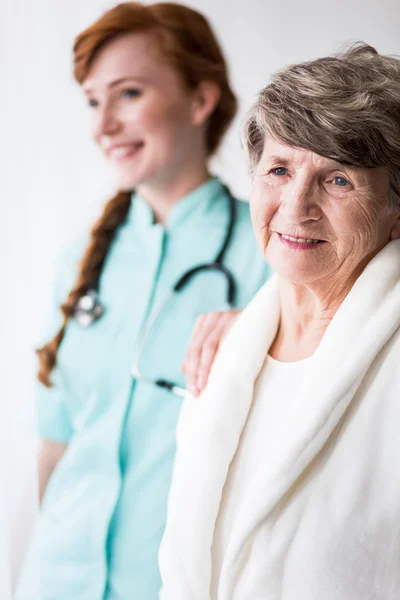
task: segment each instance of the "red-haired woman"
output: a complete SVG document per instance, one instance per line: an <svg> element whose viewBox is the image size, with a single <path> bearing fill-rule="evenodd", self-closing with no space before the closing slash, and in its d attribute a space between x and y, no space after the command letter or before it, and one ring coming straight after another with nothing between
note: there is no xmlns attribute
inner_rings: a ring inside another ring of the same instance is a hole
<svg viewBox="0 0 400 600"><path fill-rule="evenodd" d="M40 471L43 498L40 525L42 600L156 600L160 586L157 555L166 520L167 497L175 451L175 429L181 405L184 382L180 367L195 319L201 313L246 304L267 277L269 272L255 246L247 204L234 199L224 185L209 173L208 159L217 149L235 113L236 100L229 85L224 57L205 17L182 5L123 3L110 10L76 38L74 49L74 73L92 109L92 133L115 173L118 192L108 203L88 238L67 251L61 265L52 318L48 324L46 344L40 349L39 424L42 441Z"/></svg>

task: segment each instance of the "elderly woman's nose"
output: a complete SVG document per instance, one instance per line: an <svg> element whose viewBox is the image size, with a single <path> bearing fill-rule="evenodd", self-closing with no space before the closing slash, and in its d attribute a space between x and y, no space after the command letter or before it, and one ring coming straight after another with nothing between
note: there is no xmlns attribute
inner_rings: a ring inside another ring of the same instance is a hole
<svg viewBox="0 0 400 600"><path fill-rule="evenodd" d="M284 192L281 199L280 211L284 216L292 221L297 222L310 219L317 220L320 216L320 208L319 208L317 195L313 185L308 183L303 183L288 187Z"/></svg>

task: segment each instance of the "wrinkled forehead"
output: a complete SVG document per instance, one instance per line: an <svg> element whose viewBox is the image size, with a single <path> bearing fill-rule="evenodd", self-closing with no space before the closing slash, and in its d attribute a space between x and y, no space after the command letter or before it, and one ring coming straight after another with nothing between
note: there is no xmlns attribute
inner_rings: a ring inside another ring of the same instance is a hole
<svg viewBox="0 0 400 600"><path fill-rule="evenodd" d="M322 156L310 150L290 145L282 141L275 138L269 134L265 134L262 154L260 158L260 163L264 162L279 162L284 166L290 164L295 167L299 167L308 165L323 169L344 166L336 160Z"/></svg>

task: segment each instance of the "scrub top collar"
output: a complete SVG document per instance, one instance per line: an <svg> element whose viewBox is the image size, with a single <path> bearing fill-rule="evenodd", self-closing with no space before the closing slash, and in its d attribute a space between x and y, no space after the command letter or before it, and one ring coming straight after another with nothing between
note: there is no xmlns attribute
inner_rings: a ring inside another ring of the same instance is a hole
<svg viewBox="0 0 400 600"><path fill-rule="evenodd" d="M217 198L223 191L223 185L217 177L212 177L194 190L179 200L172 208L167 219L165 229L171 230L180 225L185 221L193 218L198 219L207 214ZM128 217L127 224L130 229L142 231L147 228L156 226L160 227L160 225L155 223L153 211L143 198L138 193L133 193L131 199L131 206Z"/></svg>

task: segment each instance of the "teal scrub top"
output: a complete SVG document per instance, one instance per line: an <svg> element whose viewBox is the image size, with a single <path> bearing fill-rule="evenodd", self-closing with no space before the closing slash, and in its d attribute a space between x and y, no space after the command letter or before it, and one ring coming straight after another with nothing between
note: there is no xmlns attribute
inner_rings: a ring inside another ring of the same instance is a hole
<svg viewBox="0 0 400 600"><path fill-rule="evenodd" d="M219 180L212 178L175 204L165 226L156 223L149 207L139 195L133 195L127 221L120 228L108 255L101 279L101 300L106 310L102 318L87 328L81 328L74 319L69 322L52 377L54 385L50 390L39 384L38 395L39 432L41 438L65 443L69 446L49 481L42 506L39 529L41 552L41 600L157 600L161 582L158 567L158 551L165 526L168 494L175 451L175 430L182 398L148 383L135 381L130 372L135 343L148 316L166 297L177 280L184 272L198 264L213 261L222 245L229 221L228 195ZM146 377L167 379L185 386L180 368L195 320L202 313L225 308L226 281L217 271L198 274L165 308L148 336L140 361L141 372ZM238 286L236 306L245 306L271 273L255 243L247 202L237 202L237 218L232 239L224 259L224 265L232 271ZM53 310L45 334L50 338L60 325L59 307L73 284L85 245L75 244L64 256L60 267Z"/></svg>

